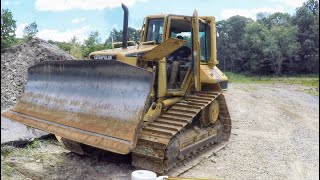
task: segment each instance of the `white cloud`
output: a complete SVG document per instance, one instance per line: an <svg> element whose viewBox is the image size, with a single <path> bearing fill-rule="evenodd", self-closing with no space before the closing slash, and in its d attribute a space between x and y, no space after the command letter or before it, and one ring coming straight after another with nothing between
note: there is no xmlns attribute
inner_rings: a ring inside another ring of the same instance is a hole
<svg viewBox="0 0 320 180"><path fill-rule="evenodd" d="M35 5L37 10L42 11L64 11L73 9L90 10L101 10L107 8L112 8L121 6L121 2L127 5L127 6L131 6L138 1L145 2L148 0L75 0L46 0L36 0Z"/></svg>
<svg viewBox="0 0 320 180"><path fill-rule="evenodd" d="M16 37L21 38L23 37L23 32L24 28L29 24L27 23L23 23L19 25L18 25L15 32L16 36Z"/></svg>
<svg viewBox="0 0 320 180"><path fill-rule="evenodd" d="M78 41L82 41L87 38L88 35L90 30L90 26L85 26L78 29L68 30L64 31L60 31L53 29L44 29L39 31L36 36L40 38L46 40L61 41L68 41L74 36L75 36L80 40Z"/></svg>
<svg viewBox="0 0 320 180"><path fill-rule="evenodd" d="M4 4L6 6L13 5L17 5L21 4L21 1L15 0L16 1L10 0L12 1L5 1Z"/></svg>
<svg viewBox="0 0 320 180"><path fill-rule="evenodd" d="M297 7L302 6L303 3L307 1L308 0L270 0L274 2L278 2L286 5L292 7L296 8Z"/></svg>
<svg viewBox="0 0 320 180"><path fill-rule="evenodd" d="M222 10L221 15L222 19L227 19L233 16L234 16L238 15L247 17L255 20L256 18L257 13L263 12L266 13L285 12L284 8L280 7L276 7L278 8L264 8L246 9L228 9Z"/></svg>
<svg viewBox="0 0 320 180"><path fill-rule="evenodd" d="M86 18L82 17L83 18L78 18L72 19L71 23L74 24L76 24L82 22L86 20Z"/></svg>

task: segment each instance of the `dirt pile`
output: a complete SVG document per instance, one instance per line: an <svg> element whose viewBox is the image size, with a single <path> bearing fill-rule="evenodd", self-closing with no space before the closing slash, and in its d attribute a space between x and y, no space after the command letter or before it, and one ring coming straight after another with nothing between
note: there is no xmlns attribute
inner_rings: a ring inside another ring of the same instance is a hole
<svg viewBox="0 0 320 180"><path fill-rule="evenodd" d="M24 90L24 87L26 83L27 73L27 69L31 66L42 61L49 60L70 60L75 59L70 55L66 52L60 49L56 46L49 43L40 39L36 38L24 44L1 50L1 110L6 109L15 104L21 95Z"/></svg>

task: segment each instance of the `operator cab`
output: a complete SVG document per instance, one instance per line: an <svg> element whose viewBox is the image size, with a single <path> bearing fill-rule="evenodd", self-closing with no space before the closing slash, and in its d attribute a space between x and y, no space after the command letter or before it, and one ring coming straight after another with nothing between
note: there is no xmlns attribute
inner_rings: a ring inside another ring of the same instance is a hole
<svg viewBox="0 0 320 180"><path fill-rule="evenodd" d="M165 58L166 59L167 89L169 90L180 89L182 85L186 78L187 73L191 67L193 47L192 38L192 16L165 15L160 15L158 16L152 16L145 18L143 27L142 28L142 33L141 44L152 44L156 45L160 44L169 38L175 38L182 39L187 41L183 46L172 53ZM209 23L203 22L201 21L199 24L199 35L200 41L201 63L207 63L211 56L210 27Z"/></svg>

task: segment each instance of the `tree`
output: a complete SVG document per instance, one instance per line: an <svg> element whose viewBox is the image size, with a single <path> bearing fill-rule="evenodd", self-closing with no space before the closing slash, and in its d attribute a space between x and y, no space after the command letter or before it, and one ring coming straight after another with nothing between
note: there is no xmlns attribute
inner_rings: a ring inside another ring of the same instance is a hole
<svg viewBox="0 0 320 180"><path fill-rule="evenodd" d="M14 44L15 40L15 38L16 22L13 18L13 16L10 10L8 9L1 9L1 49L10 47L10 46Z"/></svg>
<svg viewBox="0 0 320 180"><path fill-rule="evenodd" d="M67 42L57 42L58 47L69 53L70 53L71 47L72 49L72 44Z"/></svg>
<svg viewBox="0 0 320 180"><path fill-rule="evenodd" d="M292 19L292 17L287 13L283 13L277 12L272 14L262 13L258 13L257 16L257 21L265 26L269 29L271 29L272 26L279 25L291 25Z"/></svg>
<svg viewBox="0 0 320 180"><path fill-rule="evenodd" d="M282 13L279 12L268 15L264 15L260 14L259 13L257 22L260 22L261 25L266 27L265 34L267 35L264 41L265 45L262 50L264 57L269 64L271 69L268 72L273 73L280 75L284 72L289 73L293 73L294 63L299 59L298 54L300 49L300 45L297 38L298 30L297 26L292 24L292 17L287 13ZM247 35L252 35L249 31Z"/></svg>
<svg viewBox="0 0 320 180"><path fill-rule="evenodd" d="M89 35L88 40L87 38L84 42L84 48L83 53L84 57L87 57L90 53L94 51L98 51L104 49L105 47L104 45L100 43L101 41L100 35L98 31L92 31Z"/></svg>
<svg viewBox="0 0 320 180"><path fill-rule="evenodd" d="M83 48L78 40L76 36L74 36L74 38L73 36L69 42L71 44L70 55L71 55L77 59L82 59L83 57Z"/></svg>
<svg viewBox="0 0 320 180"><path fill-rule="evenodd" d="M271 68L271 60L265 56L265 50L269 48L269 50L274 49L275 49L273 45L269 40L268 42L270 36L270 32L267 27L260 23L256 22L251 22L246 25L245 29L245 33L243 41L244 47L245 45L244 51L245 51L244 55L248 60L247 64L245 64L246 68L246 72L247 71L251 73L260 75L263 74L270 74L272 73Z"/></svg>
<svg viewBox="0 0 320 180"><path fill-rule="evenodd" d="M298 53L300 48L300 44L298 43L297 34L298 32L297 27L293 26L275 26L271 28L270 32L270 36L268 40L266 41L271 41L270 46L271 47L273 47L271 51L268 52L266 48L265 52L268 54L269 52L273 60L273 68L275 72L277 75L281 75L284 71L292 72L293 64L293 63L298 57Z"/></svg>
<svg viewBox="0 0 320 180"><path fill-rule="evenodd" d="M36 22L32 22L32 23L26 26L23 31L23 37L27 40L32 40L30 39L34 38L38 31Z"/></svg>
<svg viewBox="0 0 320 180"><path fill-rule="evenodd" d="M239 72L244 71L244 64L246 64L249 59L244 58L243 50L244 46L242 41L244 36L246 24L253 21L252 19L241 16L233 16L228 19L217 22L217 32L219 36L217 40L218 56L219 60L223 62L224 70L229 70L235 72Z"/></svg>
<svg viewBox="0 0 320 180"><path fill-rule="evenodd" d="M114 28L113 28L110 33L108 39L106 39L105 43L106 47L107 45L112 43L113 42L121 42L122 40L123 32L122 30L118 31ZM128 39L129 41L133 41L137 44L140 39L140 30L138 30L134 28L128 27Z"/></svg>
<svg viewBox="0 0 320 180"><path fill-rule="evenodd" d="M302 7L297 8L295 15L293 19L293 24L298 27L298 39L301 46L301 51L300 49L299 55L301 60L298 64L298 66L302 72L312 72L319 73L319 16L319 0L309 0L304 3Z"/></svg>

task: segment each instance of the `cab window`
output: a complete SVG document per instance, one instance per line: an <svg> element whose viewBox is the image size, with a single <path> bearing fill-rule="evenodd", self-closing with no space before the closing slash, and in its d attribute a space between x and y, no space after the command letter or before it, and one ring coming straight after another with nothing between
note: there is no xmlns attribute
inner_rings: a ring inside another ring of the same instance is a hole
<svg viewBox="0 0 320 180"><path fill-rule="evenodd" d="M210 58L211 54L210 49L211 49L210 44L211 46L210 37L210 28L209 24L200 22L199 25L199 33L200 45L201 61L203 62L207 62Z"/></svg>
<svg viewBox="0 0 320 180"><path fill-rule="evenodd" d="M148 24L147 34L146 41L154 41L157 43L155 44L160 44L162 41L163 30L164 20L163 18L158 18L156 19L149 19Z"/></svg>

